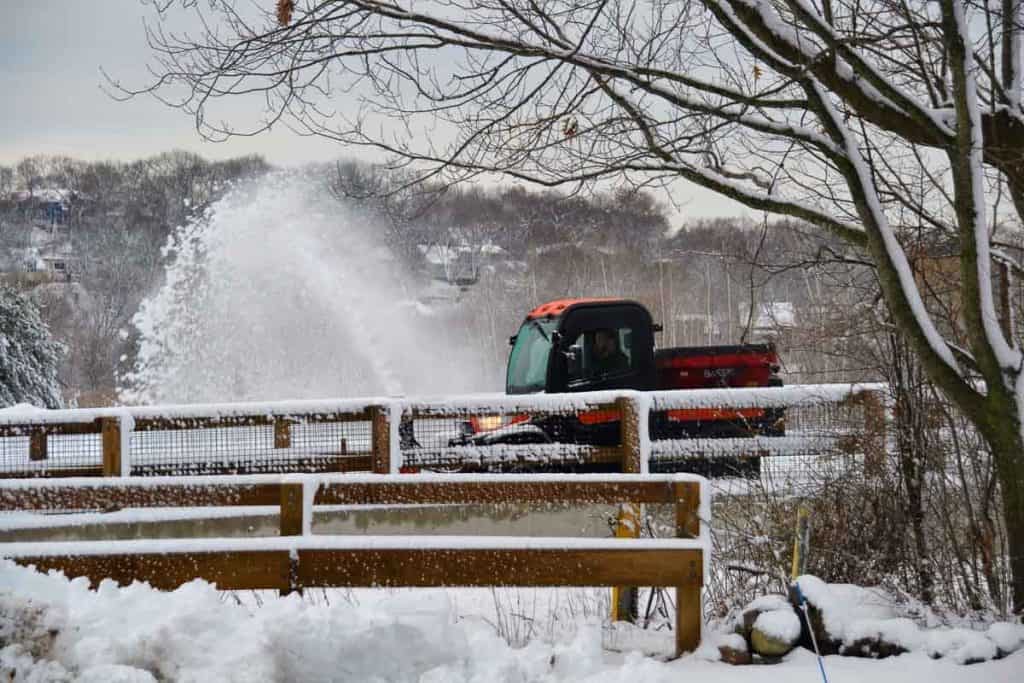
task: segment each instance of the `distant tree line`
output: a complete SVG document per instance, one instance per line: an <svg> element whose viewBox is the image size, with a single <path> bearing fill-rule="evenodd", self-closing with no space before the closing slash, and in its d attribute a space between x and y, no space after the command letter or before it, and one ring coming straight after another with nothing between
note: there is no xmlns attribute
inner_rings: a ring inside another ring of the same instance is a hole
<svg viewBox="0 0 1024 683"><path fill-rule="evenodd" d="M172 229L202 212L235 181L266 171L270 166L258 156L211 162L189 152L176 151L133 162L104 161L90 162L63 157L37 156L23 159L11 167L0 166L0 270L12 275L25 267L13 256L31 246L41 235L21 207L24 202L15 192L39 193L51 189L72 190L60 232L42 238L69 247L76 278L70 286L38 285L30 280L20 284L29 291L52 335L66 347L57 376L67 398L95 404L113 400L116 370L131 359L133 342L130 322L142 299L161 285L163 273L162 250Z"/></svg>
<svg viewBox="0 0 1024 683"><path fill-rule="evenodd" d="M374 226L408 274L428 280L423 250L436 244L480 251L478 280L457 294L456 315L463 322L450 331L481 349L481 372L494 387L500 385L507 339L531 304L564 296L626 296L645 303L664 326L661 345L691 345L753 341L768 335L779 343L793 381L864 379L873 370L843 350L852 345L847 335L835 335L839 318L848 319L858 300L873 297L872 269L845 256L842 246L793 222L765 238L764 225L750 219L728 218L689 220L675 216L652 193L626 189L575 195L523 187L410 184L401 173L353 161L320 167L326 183L335 196ZM33 229L13 198L15 191L41 192L52 187L74 190L63 231L76 259L76 280L70 287L35 286L31 293L54 337L67 347L58 375L66 396L87 404L112 400L119 372L134 362L132 317L143 299L163 283L164 249L172 229L203 213L236 181L266 173L271 167L258 156L211 162L188 152L171 152L135 162L88 162L62 157L30 157L0 171L0 246L7 257L30 244ZM762 306L779 303L791 306L796 316L766 331ZM19 269L8 257L0 271Z"/></svg>

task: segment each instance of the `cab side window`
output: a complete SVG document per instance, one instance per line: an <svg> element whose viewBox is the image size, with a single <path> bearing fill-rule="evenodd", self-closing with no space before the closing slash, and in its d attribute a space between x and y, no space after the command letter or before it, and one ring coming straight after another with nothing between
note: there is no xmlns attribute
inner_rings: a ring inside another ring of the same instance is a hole
<svg viewBox="0 0 1024 683"><path fill-rule="evenodd" d="M568 348L568 379L570 386L627 373L634 368L633 338L632 329L628 327L614 328L607 327L588 330L580 334Z"/></svg>

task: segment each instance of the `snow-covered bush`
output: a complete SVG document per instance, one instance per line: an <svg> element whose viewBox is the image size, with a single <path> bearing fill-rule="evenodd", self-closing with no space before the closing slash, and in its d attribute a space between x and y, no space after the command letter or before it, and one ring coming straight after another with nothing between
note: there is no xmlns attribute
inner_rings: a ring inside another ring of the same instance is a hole
<svg viewBox="0 0 1024 683"><path fill-rule="evenodd" d="M9 287L0 285L0 408L20 403L30 403L37 406L51 408L62 407L63 403L57 376L58 366L64 347L53 339L48 328L41 319L38 308L28 299Z"/></svg>

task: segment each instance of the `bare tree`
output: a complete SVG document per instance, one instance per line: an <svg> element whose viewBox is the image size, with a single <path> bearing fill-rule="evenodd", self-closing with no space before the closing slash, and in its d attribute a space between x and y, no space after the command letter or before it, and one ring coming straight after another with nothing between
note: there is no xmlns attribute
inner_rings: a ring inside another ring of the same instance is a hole
<svg viewBox="0 0 1024 683"><path fill-rule="evenodd" d="M245 16L228 0L165 0L162 12L181 6L204 14L204 30L197 39L165 32L158 22L150 33L159 79L145 90L194 115L197 128L209 138L256 133L282 121L308 134L390 151L427 175L453 180L490 172L550 185L620 178L643 186L683 178L758 209L805 220L865 251L877 269L884 299L930 377L981 432L996 461L1009 540L1016 610L1024 610L1024 357L994 292L992 233L997 222L1018 224L1024 211L1024 1L922 0L436 0L415 3L378 0L284 2ZM926 305L900 239L922 225L940 235L956 258L957 334L939 325ZM250 128L231 127L214 118L218 100L259 95L268 113Z"/></svg>

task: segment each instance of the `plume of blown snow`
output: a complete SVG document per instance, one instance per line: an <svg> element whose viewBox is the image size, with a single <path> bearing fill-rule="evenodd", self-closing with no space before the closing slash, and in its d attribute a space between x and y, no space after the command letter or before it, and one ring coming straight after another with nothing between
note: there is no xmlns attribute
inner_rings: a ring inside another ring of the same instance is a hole
<svg viewBox="0 0 1024 683"><path fill-rule="evenodd" d="M380 232L364 215L340 202L310 172L278 172L238 185L196 219L174 231L165 247L166 279L162 288L145 301L133 320L139 339L137 362L122 380L121 400L130 403L166 403L382 395L434 394L482 390L471 369L480 367L479 360L442 315L426 315L414 300L415 284L379 238Z"/></svg>

